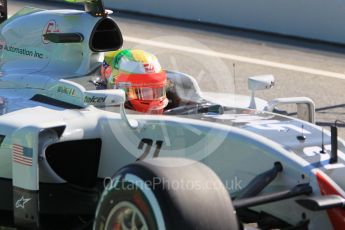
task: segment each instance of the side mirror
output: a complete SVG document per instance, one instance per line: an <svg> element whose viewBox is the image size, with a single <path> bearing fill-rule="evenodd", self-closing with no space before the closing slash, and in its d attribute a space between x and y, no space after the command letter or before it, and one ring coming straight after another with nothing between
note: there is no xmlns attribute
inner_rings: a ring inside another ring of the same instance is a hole
<svg viewBox="0 0 345 230"><path fill-rule="evenodd" d="M124 104L126 99L125 92L122 90L117 89L113 89L111 90L98 90L88 91L84 92L84 103L88 105L92 105L98 107L103 107L114 106Z"/></svg>
<svg viewBox="0 0 345 230"><path fill-rule="evenodd" d="M274 86L275 80L273 75L262 75L258 76L248 77L248 88L251 92L251 101L249 107L249 108L254 109L256 109L255 96L255 91L261 90L265 90L270 89Z"/></svg>
<svg viewBox="0 0 345 230"><path fill-rule="evenodd" d="M272 88L274 86L275 80L273 75L259 75L261 76L257 76L249 77L248 82L248 89L251 91L264 90Z"/></svg>

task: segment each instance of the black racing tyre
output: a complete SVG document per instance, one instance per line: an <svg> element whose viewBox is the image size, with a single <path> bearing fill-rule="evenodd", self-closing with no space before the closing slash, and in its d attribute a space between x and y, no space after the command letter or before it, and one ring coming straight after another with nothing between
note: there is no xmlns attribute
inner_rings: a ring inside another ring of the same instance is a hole
<svg viewBox="0 0 345 230"><path fill-rule="evenodd" d="M156 158L151 160L140 161L126 166L117 172L104 191L97 208L94 226L95 230L124 229L171 230L184 229L193 230L191 229L207 230L238 229L238 224L228 192L216 174L204 164L192 160L180 158Z"/></svg>

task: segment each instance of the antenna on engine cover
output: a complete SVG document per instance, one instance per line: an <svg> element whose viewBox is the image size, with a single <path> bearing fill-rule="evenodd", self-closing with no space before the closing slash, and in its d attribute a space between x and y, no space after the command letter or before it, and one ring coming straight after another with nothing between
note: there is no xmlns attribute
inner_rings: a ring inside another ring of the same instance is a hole
<svg viewBox="0 0 345 230"><path fill-rule="evenodd" d="M324 137L324 130L322 127L322 140L321 149L320 153L323 154L327 153L325 152Z"/></svg>
<svg viewBox="0 0 345 230"><path fill-rule="evenodd" d="M337 124L341 122L341 123L345 123L343 121L337 120L336 120L334 124L335 125L331 125L331 157L329 162L330 164L334 164L338 162L338 129Z"/></svg>
<svg viewBox="0 0 345 230"><path fill-rule="evenodd" d="M299 142L304 143L306 139L306 136L304 134L304 126L302 123L301 128L301 135L300 135L296 137L298 141L301 141Z"/></svg>
<svg viewBox="0 0 345 230"><path fill-rule="evenodd" d="M329 163L332 164L337 163L338 158L337 153L338 148L337 137L337 130L336 121L334 126L333 124L331 127L331 157Z"/></svg>

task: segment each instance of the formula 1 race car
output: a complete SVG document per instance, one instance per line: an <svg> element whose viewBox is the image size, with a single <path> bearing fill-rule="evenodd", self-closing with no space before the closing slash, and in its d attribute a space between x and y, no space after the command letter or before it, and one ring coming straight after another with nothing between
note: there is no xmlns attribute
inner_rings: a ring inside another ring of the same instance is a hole
<svg viewBox="0 0 345 230"><path fill-rule="evenodd" d="M309 98L282 98L267 102L253 97L245 98L238 104L219 103L222 97L214 94L203 94L192 77L181 73L170 71L167 76L173 85L170 108L162 115L136 114L126 112L124 91L118 89L98 90L88 90L73 79L87 77L100 66L103 52L120 49L123 41L120 29L104 8L101 0L69 0L69 2L84 2L86 11L72 10L45 10L27 7L7 19L6 1L2 1L0 35L1 68L0 93L0 225L39 229L80 229L84 228L107 229L237 229L248 227L245 223L255 223L257 228L304 229L345 229L345 223L345 153L345 143L337 137L337 125L331 126L331 132L325 131L314 124L314 104ZM249 88L253 91L272 87L274 79L270 76L249 78ZM274 112L282 104L297 104L298 118L290 117Z"/></svg>

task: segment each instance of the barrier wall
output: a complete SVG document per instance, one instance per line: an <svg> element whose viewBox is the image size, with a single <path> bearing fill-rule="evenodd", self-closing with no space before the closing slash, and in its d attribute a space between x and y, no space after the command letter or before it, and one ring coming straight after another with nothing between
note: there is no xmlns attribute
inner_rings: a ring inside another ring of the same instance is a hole
<svg viewBox="0 0 345 230"><path fill-rule="evenodd" d="M104 0L106 7L118 10L124 10L150 14L174 18L211 23L222 25L262 31L295 36L338 43L345 44L345 0Z"/></svg>

